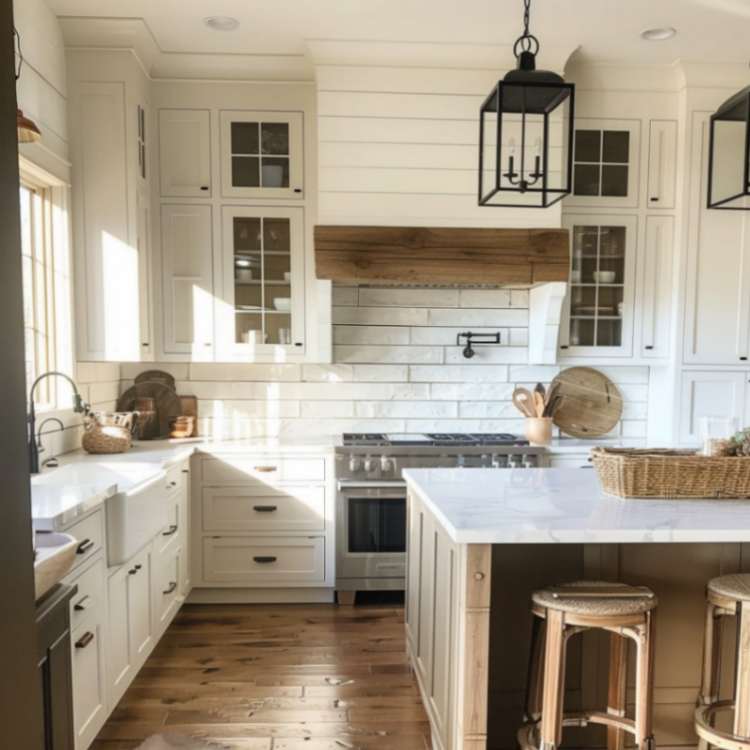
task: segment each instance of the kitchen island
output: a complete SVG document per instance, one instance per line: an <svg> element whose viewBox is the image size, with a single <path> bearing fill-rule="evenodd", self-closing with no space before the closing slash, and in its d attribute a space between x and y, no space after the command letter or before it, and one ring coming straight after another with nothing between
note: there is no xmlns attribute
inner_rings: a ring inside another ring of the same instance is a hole
<svg viewBox="0 0 750 750"><path fill-rule="evenodd" d="M579 579L602 579L650 586L658 594L654 710L656 744L660 749L695 746L691 717L700 681L705 585L710 578L728 573L750 571L750 501L712 500L623 500L602 494L595 471L580 469L427 469L404 471L408 487L407 645L431 724L434 750L512 750L521 721L531 621L530 596L534 588ZM591 632L570 641L565 701L567 710L606 703L607 638L601 632ZM607 737L595 726L565 734L578 747L604 747ZM721 684L732 688L729 672Z"/></svg>

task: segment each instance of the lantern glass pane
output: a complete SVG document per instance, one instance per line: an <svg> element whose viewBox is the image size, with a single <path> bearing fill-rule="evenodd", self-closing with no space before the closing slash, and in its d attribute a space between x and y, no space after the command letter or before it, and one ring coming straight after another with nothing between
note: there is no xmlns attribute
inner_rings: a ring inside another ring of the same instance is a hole
<svg viewBox="0 0 750 750"><path fill-rule="evenodd" d="M481 196L486 196L492 193L496 188L497 131L498 117L496 111L481 111L482 144L482 171L480 177Z"/></svg>
<svg viewBox="0 0 750 750"><path fill-rule="evenodd" d="M711 182L711 203L725 203L746 193L745 172L747 164L746 139L747 125L744 121L730 120L713 120L714 135L710 178Z"/></svg>

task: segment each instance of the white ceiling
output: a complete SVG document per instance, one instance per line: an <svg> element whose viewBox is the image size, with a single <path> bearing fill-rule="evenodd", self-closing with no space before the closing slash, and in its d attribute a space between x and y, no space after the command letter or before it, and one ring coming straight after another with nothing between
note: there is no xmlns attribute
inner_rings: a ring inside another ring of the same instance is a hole
<svg viewBox="0 0 750 750"><path fill-rule="evenodd" d="M127 0L46 0L61 19L68 43L83 45L98 42L106 46L126 44L128 37L139 36L141 46L153 48L155 74L169 74L185 67L197 69L197 54L208 71L214 63L218 72L232 60L273 69L275 59L279 68L304 76L315 40L405 42L417 49L423 44L430 53L443 47L449 51L456 46L474 49L479 66L508 55L508 47L520 33L522 0L276 0ZM532 0L532 30L542 41L540 63L544 66L544 49L578 49L582 59L642 63L670 63L678 59L700 62L747 63L750 58L750 0ZM240 20L240 28L233 32L216 32L205 27L201 20L208 15L230 15ZM657 26L674 26L679 32L674 39L663 42L644 42L638 34L642 29Z"/></svg>

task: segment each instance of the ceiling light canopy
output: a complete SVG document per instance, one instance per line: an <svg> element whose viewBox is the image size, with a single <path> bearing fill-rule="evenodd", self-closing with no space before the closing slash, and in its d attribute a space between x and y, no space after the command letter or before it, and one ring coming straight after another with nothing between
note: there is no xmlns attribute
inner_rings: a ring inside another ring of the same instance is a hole
<svg viewBox="0 0 750 750"><path fill-rule="evenodd" d="M495 206L547 208L571 192L574 109L574 86L555 73L536 69L536 56L540 47L538 39L530 33L530 0L524 0L524 32L516 41L513 49L517 62L516 69L509 71L490 93L480 110L479 159L479 180L478 197L480 206Z"/></svg>
<svg viewBox="0 0 750 750"><path fill-rule="evenodd" d="M239 27L240 23L238 19L228 16L211 16L203 19L204 24L210 29L218 31L234 31Z"/></svg>
<svg viewBox="0 0 750 750"><path fill-rule="evenodd" d="M676 29L672 27L656 27L643 30L640 35L643 40L650 41L664 41L670 39L676 35Z"/></svg>

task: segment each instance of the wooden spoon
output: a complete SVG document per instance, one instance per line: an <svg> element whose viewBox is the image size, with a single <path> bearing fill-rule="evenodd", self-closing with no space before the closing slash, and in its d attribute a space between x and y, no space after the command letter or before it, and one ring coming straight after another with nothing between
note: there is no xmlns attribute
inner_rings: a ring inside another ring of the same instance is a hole
<svg viewBox="0 0 750 750"><path fill-rule="evenodd" d="M534 406L536 414L534 415L539 418L544 417L545 404L544 397L539 391L535 390L533 394Z"/></svg>
<svg viewBox="0 0 750 750"><path fill-rule="evenodd" d="M514 390L512 399L514 404L522 414L528 417L535 417L535 411L534 398L529 390L525 388L519 387Z"/></svg>

